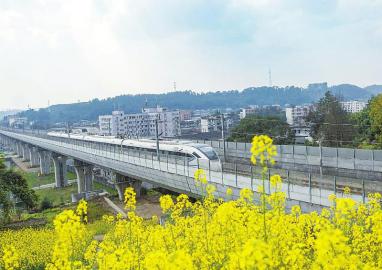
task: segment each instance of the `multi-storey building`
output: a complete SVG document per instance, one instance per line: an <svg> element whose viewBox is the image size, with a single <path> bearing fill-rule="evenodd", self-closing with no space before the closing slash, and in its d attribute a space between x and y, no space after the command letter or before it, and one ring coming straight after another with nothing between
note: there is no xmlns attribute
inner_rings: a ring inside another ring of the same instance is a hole
<svg viewBox="0 0 382 270"><path fill-rule="evenodd" d="M343 110L349 113L354 113L362 111L367 105L367 103L366 102L358 101L347 101L345 102L340 102L341 105Z"/></svg>
<svg viewBox="0 0 382 270"><path fill-rule="evenodd" d="M191 120L192 116L192 111L190 110L180 110L179 112L180 116L180 120L181 122Z"/></svg>
<svg viewBox="0 0 382 270"><path fill-rule="evenodd" d="M14 128L25 128L28 124L28 119L25 117L20 117L16 115L9 115L11 116L6 116L4 119L8 122L8 126Z"/></svg>
<svg viewBox="0 0 382 270"><path fill-rule="evenodd" d="M100 135L121 136L125 136L133 138L152 137L156 136L156 120L158 120L158 132L161 137L175 137L181 134L180 128L179 111L168 111L164 108L159 107L155 108L144 108L140 114L126 114L122 111L113 111L111 115L107 115L99 116Z"/></svg>
<svg viewBox="0 0 382 270"><path fill-rule="evenodd" d="M305 119L305 118L313 108L313 106L311 105L305 105L301 106L296 106L288 108L285 109L287 123L292 126L306 126Z"/></svg>
<svg viewBox="0 0 382 270"><path fill-rule="evenodd" d="M215 131L218 131L221 126L221 117L219 116L208 116L210 117L205 117L201 118L201 132L204 133Z"/></svg>
<svg viewBox="0 0 382 270"><path fill-rule="evenodd" d="M247 108L242 108L239 114L240 119L244 119L246 117L250 115L253 115L257 113L259 109L259 106L255 105L251 106Z"/></svg>
<svg viewBox="0 0 382 270"><path fill-rule="evenodd" d="M205 133L221 131L222 127L222 120L221 115L215 115L211 116L203 117L200 120L200 131L201 133ZM227 131L235 124L238 123L238 122L239 121L231 116L235 114L224 114L224 130Z"/></svg>
<svg viewBox="0 0 382 270"><path fill-rule="evenodd" d="M304 143L306 139L307 140L311 140L310 133L310 128L307 124L305 120L306 116L314 109L314 105L305 105L301 106L297 106L286 108L285 110L287 122L291 127L294 133L295 137L295 142L298 143Z"/></svg>
<svg viewBox="0 0 382 270"><path fill-rule="evenodd" d="M122 111L113 111L111 115L103 115L99 116L99 125L100 133L101 135L114 136L118 135L119 131L119 124L120 120L124 114L124 112Z"/></svg>

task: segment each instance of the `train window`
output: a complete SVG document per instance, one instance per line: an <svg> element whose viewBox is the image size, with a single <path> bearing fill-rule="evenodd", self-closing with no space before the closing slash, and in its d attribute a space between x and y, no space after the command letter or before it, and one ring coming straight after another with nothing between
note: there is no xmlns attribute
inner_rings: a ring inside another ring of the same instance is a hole
<svg viewBox="0 0 382 270"><path fill-rule="evenodd" d="M211 160L217 160L218 158L218 156L212 147L207 146L203 147L197 148L202 152Z"/></svg>
<svg viewBox="0 0 382 270"><path fill-rule="evenodd" d="M193 152L193 155L198 158L200 158L202 157L195 152Z"/></svg>

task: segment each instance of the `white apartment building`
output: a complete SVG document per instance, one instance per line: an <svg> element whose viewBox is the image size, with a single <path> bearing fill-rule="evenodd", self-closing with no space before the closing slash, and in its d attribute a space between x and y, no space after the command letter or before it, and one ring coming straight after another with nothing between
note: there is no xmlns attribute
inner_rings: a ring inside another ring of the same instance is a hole
<svg viewBox="0 0 382 270"><path fill-rule="evenodd" d="M287 123L292 126L306 126L305 119L305 118L308 114L313 108L313 106L311 105L305 105L301 106L298 106L287 108L285 110L286 115Z"/></svg>
<svg viewBox="0 0 382 270"><path fill-rule="evenodd" d="M21 117L14 115L8 117L8 123L9 127L16 128L21 128L25 127L28 123L28 119L25 117Z"/></svg>
<svg viewBox="0 0 382 270"><path fill-rule="evenodd" d="M125 136L133 138L152 137L156 136L156 130L155 123L158 118L158 132L161 137L173 137L180 136L181 133L180 128L179 111L168 111L164 108L159 107L155 108L144 108L140 114L126 114L122 111L113 111L111 115L105 115L99 116L99 126L101 135L120 136Z"/></svg>
<svg viewBox="0 0 382 270"><path fill-rule="evenodd" d="M244 119L246 117L250 115L252 115L256 114L256 111L257 113L259 107L257 106L253 106L246 108L242 108L239 114L240 119Z"/></svg>
<svg viewBox="0 0 382 270"><path fill-rule="evenodd" d="M210 132L217 131L221 130L221 116L209 116L205 117L202 117L200 121L200 124L201 132L204 133ZM224 121L225 125L225 130L226 128L227 122L226 120Z"/></svg>
<svg viewBox="0 0 382 270"><path fill-rule="evenodd" d="M103 115L99 116L99 124L100 134L103 135L111 136L115 136L118 134L119 130L119 122L122 117L125 113L122 111L114 111L113 110L112 115Z"/></svg>
<svg viewBox="0 0 382 270"><path fill-rule="evenodd" d="M354 113L362 111L367 105L367 103L366 102L358 101L347 101L345 102L340 102L341 105L343 110L349 113Z"/></svg>

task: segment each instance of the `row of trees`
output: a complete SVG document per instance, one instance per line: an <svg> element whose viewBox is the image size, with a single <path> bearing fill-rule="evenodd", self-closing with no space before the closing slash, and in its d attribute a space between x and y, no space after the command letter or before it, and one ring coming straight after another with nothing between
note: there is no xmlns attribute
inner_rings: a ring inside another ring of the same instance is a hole
<svg viewBox="0 0 382 270"><path fill-rule="evenodd" d="M311 128L311 135L316 143L320 143L325 146L341 147L348 146L362 148L378 149L382 148L382 94L375 96L370 99L366 108L359 112L353 114L345 112L342 108L338 98L329 92L327 92L324 97L319 100L315 110L310 112L306 119Z"/></svg>
<svg viewBox="0 0 382 270"><path fill-rule="evenodd" d="M279 117L275 116L268 116L254 115L245 118L240 121L239 125L234 128L231 132L231 136L227 139L230 141L246 142L250 142L254 135L266 134L270 136L273 140L275 144L294 144L294 134L288 123Z"/></svg>
<svg viewBox="0 0 382 270"><path fill-rule="evenodd" d="M358 113L351 114L344 111L340 103L340 99L330 92L326 92L324 96L316 103L315 108L307 116L305 120L310 129L310 134L314 141L306 143L313 145L318 145L336 147L353 147L382 149L382 94L376 96L371 99L365 109ZM241 120L238 126L232 130L229 140L244 142L249 142L253 135L258 134L267 134L271 136L276 144L290 144L294 143L294 134L289 125L281 117L255 115Z"/></svg>

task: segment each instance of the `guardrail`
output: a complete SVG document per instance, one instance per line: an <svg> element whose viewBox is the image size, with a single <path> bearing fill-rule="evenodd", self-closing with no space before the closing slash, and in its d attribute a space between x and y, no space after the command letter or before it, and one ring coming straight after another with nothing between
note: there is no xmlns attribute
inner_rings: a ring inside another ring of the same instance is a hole
<svg viewBox="0 0 382 270"><path fill-rule="evenodd" d="M382 172L382 150L374 150L347 148L325 147L317 147L297 145L276 145L278 154L276 158L276 162L297 164L309 166L320 166L345 169L367 171ZM225 154L229 157L240 159L249 159L251 143L232 142L211 140L193 140L196 142L210 145L218 151L221 156L224 156L224 148L226 152ZM16 130L12 129L8 129L9 131L27 134L32 134L35 136L45 137L47 131L22 129Z"/></svg>
<svg viewBox="0 0 382 270"><path fill-rule="evenodd" d="M260 170L252 165L240 164L223 164L222 170L213 169L210 163L202 160L199 161L197 166L192 166L188 163L186 158L179 158L167 155L163 156L158 160L155 153L147 153L139 151L128 151L116 145L110 145L94 142L87 142L66 138L54 138L41 134L37 136L0 131L4 135L59 153L91 163L101 167L105 167L164 187L168 187L176 191L200 195L202 191L193 181L193 175L198 168L202 168L206 171L207 181L216 184L218 188L217 192L219 196L225 197L225 188L230 187L237 191L233 196L238 196L238 190L245 187L257 191L258 187L263 185L260 179ZM284 180L282 189L287 195L287 199L324 206L329 206L328 195L334 193L341 197L344 186L350 186L353 192L352 197L358 200L367 200L367 194L373 192L382 192L380 182L354 179L348 179L336 177L325 177L316 174L287 171L280 171L276 169L270 169L269 176L274 173L280 173ZM268 177L266 181L267 193L272 192Z"/></svg>

